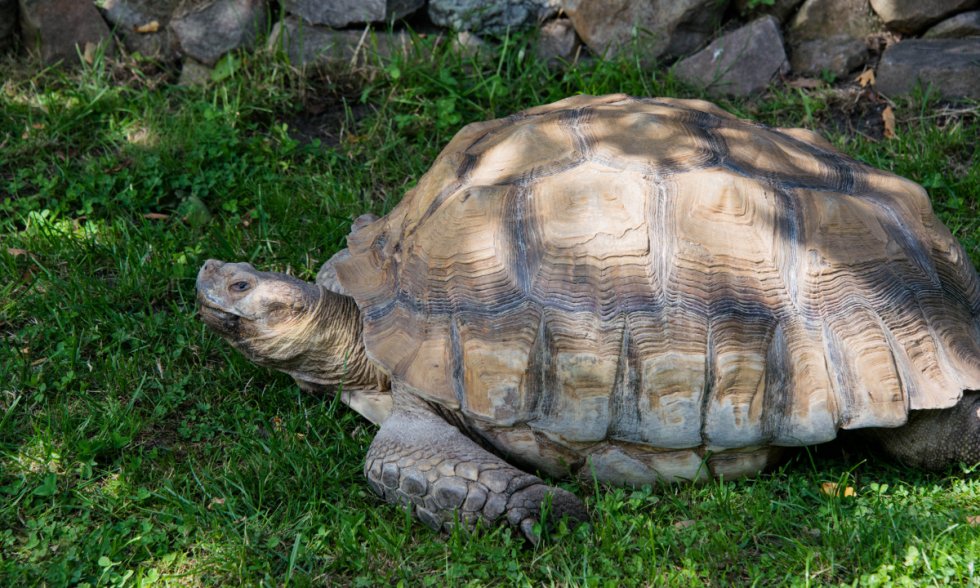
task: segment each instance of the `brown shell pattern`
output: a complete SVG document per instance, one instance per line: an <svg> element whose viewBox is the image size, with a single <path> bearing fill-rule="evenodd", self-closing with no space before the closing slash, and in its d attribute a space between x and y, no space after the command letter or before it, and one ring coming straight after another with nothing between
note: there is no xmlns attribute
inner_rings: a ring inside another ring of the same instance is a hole
<svg viewBox="0 0 980 588"><path fill-rule="evenodd" d="M606 440L657 448L790 446L834 439L838 428L886 427L904 424L909 410L950 407L965 389L980 389L980 294L976 272L961 246L934 214L925 191L915 183L848 158L816 134L800 129L777 129L735 117L704 101L579 96L496 120L467 126L453 139L419 183L389 215L373 223L359 222L348 240L352 257L338 266L339 276L363 310L367 353L409 389L489 427L525 427L567 446L584 447Z"/></svg>

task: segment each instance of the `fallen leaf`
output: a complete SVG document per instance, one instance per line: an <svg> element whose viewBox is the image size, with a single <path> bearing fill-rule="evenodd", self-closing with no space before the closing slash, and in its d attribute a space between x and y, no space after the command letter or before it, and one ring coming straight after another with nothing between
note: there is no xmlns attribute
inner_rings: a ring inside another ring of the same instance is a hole
<svg viewBox="0 0 980 588"><path fill-rule="evenodd" d="M223 505L226 501L226 499L222 498L214 498L208 506L209 507L206 508L211 509L213 505L217 504L218 505Z"/></svg>
<svg viewBox="0 0 980 588"><path fill-rule="evenodd" d="M125 168L126 166L125 164L121 164L108 169L103 172L104 173L109 174L118 172Z"/></svg>
<svg viewBox="0 0 980 588"><path fill-rule="evenodd" d="M41 123L35 123L31 125L33 129L37 129L36 130L45 128L45 124Z"/></svg>
<svg viewBox="0 0 980 588"><path fill-rule="evenodd" d="M970 526L980 526L980 515L976 515L978 516L967 516L966 519Z"/></svg>
<svg viewBox="0 0 980 588"><path fill-rule="evenodd" d="M891 139L897 137L895 130L895 116L892 108L889 104L882 113L882 117L884 124L884 137Z"/></svg>
<svg viewBox="0 0 980 588"><path fill-rule="evenodd" d="M822 80L811 78L800 78L787 82L787 85L794 88L808 89L809 88L817 88L821 87L825 84Z"/></svg>
<svg viewBox="0 0 980 588"><path fill-rule="evenodd" d="M28 251L23 249L11 248L7 248L7 253L15 257L22 255L28 255Z"/></svg>
<svg viewBox="0 0 980 588"><path fill-rule="evenodd" d="M675 529L679 530L690 527L695 525L695 520L684 520L678 522L674 524Z"/></svg>
<svg viewBox="0 0 980 588"><path fill-rule="evenodd" d="M156 213L147 213L142 215L149 220L164 220L170 217L166 214Z"/></svg>
<svg viewBox="0 0 980 588"><path fill-rule="evenodd" d="M274 417L272 421L273 421L274 429L279 432L282 428L282 419L278 417Z"/></svg>
<svg viewBox="0 0 980 588"><path fill-rule="evenodd" d="M828 496L837 497L841 496L845 497L854 496L855 492L851 486L844 487L842 491L840 487L837 483L829 482L821 483L821 492Z"/></svg>
<svg viewBox="0 0 980 588"><path fill-rule="evenodd" d="M88 64L93 66L95 59L98 49L98 43L86 42L83 53L81 58Z"/></svg>
<svg viewBox="0 0 980 588"><path fill-rule="evenodd" d="M858 76L854 81L859 83L863 89L868 85L874 85L875 81L874 70L868 69Z"/></svg>
<svg viewBox="0 0 980 588"><path fill-rule="evenodd" d="M151 21L151 22L141 26L134 25L134 31L141 34L154 33L158 31L160 26L159 21Z"/></svg>

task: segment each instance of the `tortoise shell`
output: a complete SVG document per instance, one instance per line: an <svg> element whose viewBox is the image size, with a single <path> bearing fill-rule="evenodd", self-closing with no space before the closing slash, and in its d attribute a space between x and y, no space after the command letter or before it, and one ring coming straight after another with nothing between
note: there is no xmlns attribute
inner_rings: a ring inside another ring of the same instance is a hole
<svg viewBox="0 0 980 588"><path fill-rule="evenodd" d="M892 427L905 423L909 411L953 406L965 389L980 389L980 292L976 273L962 247L935 215L920 185L849 158L815 133L800 129L779 129L735 117L702 100L580 96L462 129L438 157L431 169L386 218L360 218L348 240L352 257L338 265L338 276L362 309L367 353L402 386L488 430L526 429L563 447L581 449L605 442L653 452L696 447L716 449L805 445L831 440L839 428Z"/></svg>

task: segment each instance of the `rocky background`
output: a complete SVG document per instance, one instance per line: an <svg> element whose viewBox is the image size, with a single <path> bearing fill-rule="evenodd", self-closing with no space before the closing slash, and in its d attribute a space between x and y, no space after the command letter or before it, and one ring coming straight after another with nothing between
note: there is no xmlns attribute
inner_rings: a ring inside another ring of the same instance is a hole
<svg viewBox="0 0 980 588"><path fill-rule="evenodd" d="M980 99L980 0L280 0L0 0L0 53L36 55L45 62L69 65L120 53L181 70L183 83L206 83L226 55L255 49L260 41L285 52L293 65L334 67L357 64L412 48L413 35L435 35L472 54L509 33L537 29L537 58L559 67L581 60L626 53L651 66L672 66L675 77L719 95L737 97L759 92L775 80L786 79L791 87L811 87L853 77L884 95L908 93L919 85L945 97Z"/></svg>

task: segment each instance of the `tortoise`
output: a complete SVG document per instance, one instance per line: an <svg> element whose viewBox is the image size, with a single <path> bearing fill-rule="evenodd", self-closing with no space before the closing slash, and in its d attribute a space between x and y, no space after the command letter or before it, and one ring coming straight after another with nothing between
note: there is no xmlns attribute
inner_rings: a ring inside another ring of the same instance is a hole
<svg viewBox="0 0 980 588"><path fill-rule="evenodd" d="M402 505L433 530L505 520L532 539L542 513L588 522L588 514L579 498L536 477L577 476L618 486L753 475L776 463L784 448L828 442L842 430L856 430L894 457L928 469L980 459L980 286L969 256L933 212L926 192L916 183L850 158L812 131L769 126L736 117L703 100L578 96L461 129L403 201L382 219L368 214L355 220L346 251L323 266L316 285L242 264L207 261L197 280L202 319L254 362L292 374L305 390L332 390L343 381L344 401L380 425L363 467L370 486L388 501Z"/></svg>

